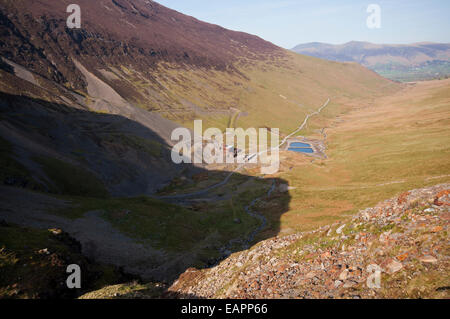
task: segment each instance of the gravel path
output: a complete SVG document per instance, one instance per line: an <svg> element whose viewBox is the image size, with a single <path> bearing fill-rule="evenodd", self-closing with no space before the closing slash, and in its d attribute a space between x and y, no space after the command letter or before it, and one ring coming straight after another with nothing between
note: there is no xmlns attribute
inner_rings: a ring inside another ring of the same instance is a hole
<svg viewBox="0 0 450 319"><path fill-rule="evenodd" d="M258 212L252 210L253 206L259 201L265 198L269 198L275 189L277 183L273 182L271 187L266 195L260 197L253 200L249 205L244 208L245 212L252 217L258 219L260 222L259 226L253 230L250 234L243 238L239 238L231 240L224 246L220 250L223 255L222 259L228 257L231 253L233 246L238 245L244 249L248 249L255 238L267 225L267 218L263 215Z"/></svg>

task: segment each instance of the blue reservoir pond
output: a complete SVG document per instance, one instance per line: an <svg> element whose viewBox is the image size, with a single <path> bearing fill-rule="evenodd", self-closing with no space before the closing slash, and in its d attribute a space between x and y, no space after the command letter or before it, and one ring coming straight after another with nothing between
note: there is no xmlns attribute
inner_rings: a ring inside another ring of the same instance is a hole
<svg viewBox="0 0 450 319"><path fill-rule="evenodd" d="M299 142L295 142L290 144L288 150L291 151L310 154L314 153L314 150L312 149L310 144L303 143Z"/></svg>
<svg viewBox="0 0 450 319"><path fill-rule="evenodd" d="M289 145L290 148L311 148L311 145L309 144L298 142L294 142Z"/></svg>
<svg viewBox="0 0 450 319"><path fill-rule="evenodd" d="M310 154L314 153L314 150L311 148L290 148L287 150L297 152Z"/></svg>

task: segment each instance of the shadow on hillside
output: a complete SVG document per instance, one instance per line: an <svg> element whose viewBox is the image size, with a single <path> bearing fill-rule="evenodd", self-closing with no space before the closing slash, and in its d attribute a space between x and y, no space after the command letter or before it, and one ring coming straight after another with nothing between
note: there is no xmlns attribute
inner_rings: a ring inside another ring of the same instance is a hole
<svg viewBox="0 0 450 319"><path fill-rule="evenodd" d="M96 197L104 198L104 194L98 189L105 185L106 191L115 198L148 195L155 191L158 185L167 185L171 179L182 176L190 180L200 175L209 177L224 174L223 172L209 171L190 165L175 165L170 158L171 146L150 128L120 115L102 114L78 109L33 98L0 93L0 131L2 138L2 162L1 174L4 184L21 190L21 196L3 198L11 208L17 200L16 216L25 213L19 202L30 200L23 197L23 189L33 189L43 193L77 196L73 198ZM83 246L94 245L96 249L92 257L101 262L108 261L140 275L147 280L164 281L169 284L190 267L210 267L227 256L278 234L280 230L280 217L288 210L290 199L288 192L279 192L277 186L288 183L280 179L268 179L260 182L266 186L261 198L270 203L267 207L251 208L252 212L263 213L265 220L252 217L253 223L252 228L242 229L242 222L234 217L231 207L219 214L215 209L216 200L198 210L198 206L188 202L182 203L190 214L200 217L186 230L183 225L175 225L171 234L165 233L160 240L177 237L177 242L191 241L190 234L198 238L199 246L174 255L178 257L160 264L154 259L148 264L133 253L134 246L125 242L116 247L110 248L116 242L100 229L93 234L80 228L71 228L73 223L60 223L53 221L36 227L61 228L79 240ZM226 191L237 193L232 195L234 202L245 201L249 205L252 200L246 192L244 200L238 190L253 177L237 173L233 178L234 186ZM132 264L142 263L143 272L129 269L119 261L129 257ZM37 216L42 209L41 203L30 202L27 209ZM229 233L240 232L238 238L243 239L229 246ZM37 226L26 218L22 218L23 226ZM275 189L269 196L266 189L272 185ZM2 202L0 217L4 211ZM147 213L151 219L152 210ZM257 229L264 223L264 229ZM210 237L215 244L209 244ZM184 218L190 221L191 215ZM110 255L112 251L119 255ZM210 224L204 225L205 219Z"/></svg>

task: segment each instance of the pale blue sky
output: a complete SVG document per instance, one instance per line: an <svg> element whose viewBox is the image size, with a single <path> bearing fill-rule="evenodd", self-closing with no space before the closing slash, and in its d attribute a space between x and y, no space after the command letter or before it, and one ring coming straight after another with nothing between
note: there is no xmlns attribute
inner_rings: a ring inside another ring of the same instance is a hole
<svg viewBox="0 0 450 319"><path fill-rule="evenodd" d="M291 48L297 44L309 42L324 42L338 44L354 40L381 43L446 42L450 42L450 0L289 0L156 0L161 4L204 21L220 25L229 29L242 31L257 35L278 45L287 48ZM370 4L379 4L381 8L381 29L367 29L366 21L369 14L365 11Z"/></svg>

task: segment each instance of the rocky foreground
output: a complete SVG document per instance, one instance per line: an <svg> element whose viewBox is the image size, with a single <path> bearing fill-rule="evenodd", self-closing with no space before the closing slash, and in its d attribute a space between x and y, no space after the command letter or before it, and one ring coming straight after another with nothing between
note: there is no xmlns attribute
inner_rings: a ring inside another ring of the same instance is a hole
<svg viewBox="0 0 450 319"><path fill-rule="evenodd" d="M169 295L177 297L216 298L428 298L450 298L450 256L448 228L450 217L450 183L411 191L359 212L350 222L323 227L315 231L271 239L260 243L250 250L234 254L214 268L205 270L189 269L168 290Z"/></svg>

